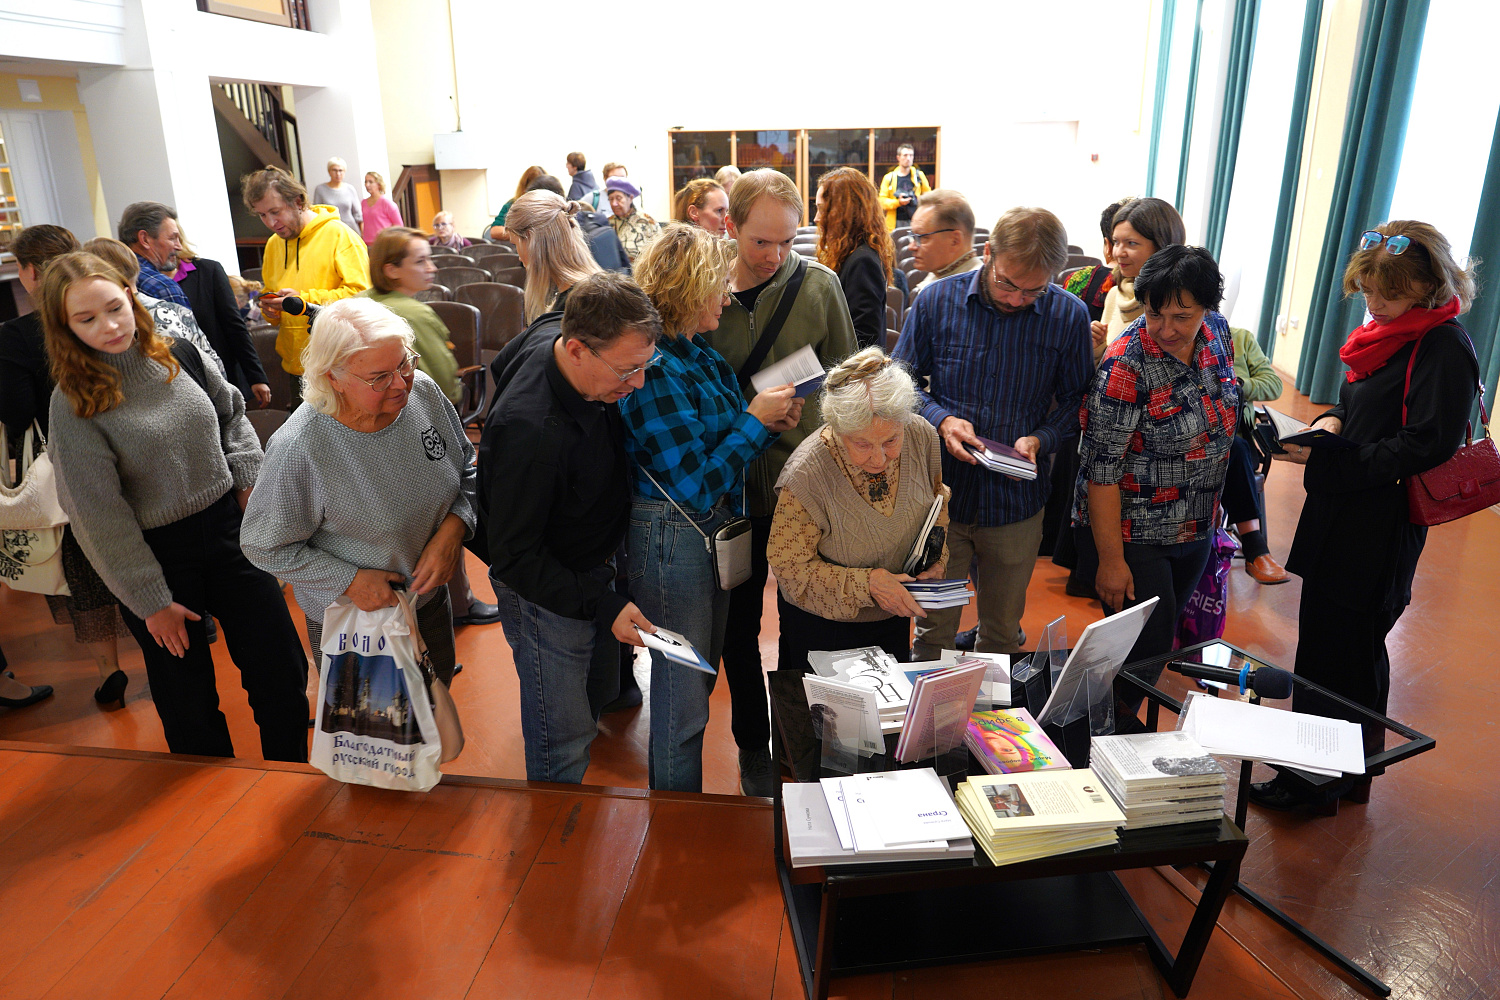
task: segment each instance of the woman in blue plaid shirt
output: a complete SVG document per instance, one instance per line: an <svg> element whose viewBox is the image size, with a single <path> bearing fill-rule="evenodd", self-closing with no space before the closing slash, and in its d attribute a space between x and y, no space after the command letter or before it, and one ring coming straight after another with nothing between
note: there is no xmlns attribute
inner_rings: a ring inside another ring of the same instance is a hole
<svg viewBox="0 0 1500 1000"><path fill-rule="evenodd" d="M726 297L735 245L693 225L670 224L639 254L633 274L661 315L664 335L643 386L619 403L634 463L632 509L628 537L630 596L654 624L681 633L714 665L720 660L730 594L717 588L713 564L699 531L710 535L727 519L741 512L742 470L782 432L797 425L803 405L790 384L759 393L746 405L732 367L697 335L716 328ZM650 788L698 792L702 790L702 741L709 714L709 696L717 678L671 662L652 651ZM662 495L662 490L693 517L692 524Z"/></svg>

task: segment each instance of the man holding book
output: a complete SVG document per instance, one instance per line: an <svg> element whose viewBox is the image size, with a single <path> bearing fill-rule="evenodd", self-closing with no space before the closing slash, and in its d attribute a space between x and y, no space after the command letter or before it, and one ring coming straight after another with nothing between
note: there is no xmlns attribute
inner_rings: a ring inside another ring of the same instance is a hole
<svg viewBox="0 0 1500 1000"><path fill-rule="evenodd" d="M979 617L978 651L1017 653L1026 591L1038 551L1050 476L1022 479L992 469L975 455L987 450L981 438L1003 443L1032 464L1078 432L1078 409L1093 369L1088 311L1081 301L1050 280L1067 263L1067 235L1058 217L1042 208L1013 208L999 218L983 251L984 266L976 272L954 274L927 287L908 314L894 357L930 383L922 395L921 414L939 431L944 447L942 478L952 488L949 567L959 576L975 561ZM943 648L952 648L961 608L935 609L916 626L915 658L936 659Z"/></svg>

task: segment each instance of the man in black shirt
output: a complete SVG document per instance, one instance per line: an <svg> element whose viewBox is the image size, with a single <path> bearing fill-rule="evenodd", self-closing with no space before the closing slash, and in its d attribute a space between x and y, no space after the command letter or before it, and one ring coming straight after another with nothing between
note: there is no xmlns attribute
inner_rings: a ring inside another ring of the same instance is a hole
<svg viewBox="0 0 1500 1000"><path fill-rule="evenodd" d="M619 642L642 645L635 629L655 630L632 602L610 589L615 573L611 560L626 531L630 506L627 461L617 402L642 384L661 332L660 319L646 295L627 276L606 272L585 279L569 289L564 312L546 314L502 353L495 366L497 397L487 419L479 448L482 522L501 619L520 676L520 703L528 781L582 782L600 710L619 690Z"/></svg>

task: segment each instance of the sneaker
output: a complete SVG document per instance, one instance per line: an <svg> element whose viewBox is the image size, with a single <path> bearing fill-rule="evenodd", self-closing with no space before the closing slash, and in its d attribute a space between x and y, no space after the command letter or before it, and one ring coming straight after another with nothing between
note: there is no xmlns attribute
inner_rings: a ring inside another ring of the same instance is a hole
<svg viewBox="0 0 1500 1000"><path fill-rule="evenodd" d="M769 747L760 747L748 751L743 749L739 751L740 783L742 794L748 796L773 797L775 790L774 783L775 779Z"/></svg>

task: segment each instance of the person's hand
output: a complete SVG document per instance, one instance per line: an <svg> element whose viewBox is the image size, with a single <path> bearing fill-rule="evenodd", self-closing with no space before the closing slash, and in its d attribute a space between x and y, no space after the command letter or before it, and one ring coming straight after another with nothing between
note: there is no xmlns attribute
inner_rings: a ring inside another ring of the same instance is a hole
<svg viewBox="0 0 1500 1000"><path fill-rule="evenodd" d="M1091 336L1093 345L1097 348L1106 342L1108 331L1108 324L1102 321L1091 321L1090 326Z"/></svg>
<svg viewBox="0 0 1500 1000"><path fill-rule="evenodd" d="M296 289L285 288L277 291L263 295L258 301L265 319L271 323L279 323L282 315L282 301L289 296L294 296L298 294Z"/></svg>
<svg viewBox="0 0 1500 1000"><path fill-rule="evenodd" d="M1311 453L1311 447L1304 445L1287 444L1283 445L1284 452L1272 454L1272 460L1290 462L1296 464L1306 464Z"/></svg>
<svg viewBox="0 0 1500 1000"><path fill-rule="evenodd" d="M1119 612L1124 606L1125 600L1135 600L1133 575L1122 557L1117 561L1101 561L1095 577L1095 590L1101 601L1107 607Z"/></svg>
<svg viewBox="0 0 1500 1000"><path fill-rule="evenodd" d="M362 611L371 612L394 606L397 602L396 593L389 584L405 580L403 574L391 571L368 569L361 569L356 572L354 579L344 593Z"/></svg>
<svg viewBox="0 0 1500 1000"><path fill-rule="evenodd" d="M759 392L750 402L747 407L747 412L761 422L769 430L776 432L789 429L785 421L796 402L799 418L801 401L795 395L795 386L789 383ZM795 426L794 420L790 426Z"/></svg>
<svg viewBox="0 0 1500 1000"><path fill-rule="evenodd" d="M187 620L200 621L202 616L174 601L164 608L146 618L145 623L149 632L157 644L175 656L182 657L190 646L185 624Z"/></svg>
<svg viewBox="0 0 1500 1000"><path fill-rule="evenodd" d="M1313 429L1323 429L1334 434L1341 434L1343 426L1342 421L1338 418L1330 415L1326 415L1320 418L1311 425Z"/></svg>
<svg viewBox="0 0 1500 1000"><path fill-rule="evenodd" d="M645 645L636 631L637 627L642 631L654 633L657 629L642 613L634 602L626 605L617 616L611 627L612 635L621 642L634 646L640 647Z"/></svg>
<svg viewBox="0 0 1500 1000"><path fill-rule="evenodd" d="M942 561L938 561L928 568L917 575L916 580L926 580L943 579L946 566Z"/></svg>
<svg viewBox="0 0 1500 1000"><path fill-rule="evenodd" d="M235 496L237 504L242 512L246 511L252 488L245 488L240 490L235 490Z"/></svg>
<svg viewBox="0 0 1500 1000"><path fill-rule="evenodd" d="M415 593L425 594L446 583L456 573L462 554L462 542L466 529L464 522L456 515L449 514L421 552L412 575L411 588Z"/></svg>
<svg viewBox="0 0 1500 1000"><path fill-rule="evenodd" d="M262 383L251 384L251 391L260 408L264 408L270 404L272 397L272 393L268 384Z"/></svg>
<svg viewBox="0 0 1500 1000"><path fill-rule="evenodd" d="M906 574L893 574L882 568L874 568L870 575L870 594L879 607L891 614L904 617L926 617L925 612L903 585L914 578Z"/></svg>
<svg viewBox="0 0 1500 1000"><path fill-rule="evenodd" d="M1027 435L1016 440L1012 447L1019 452L1028 460L1035 464L1038 460L1038 454L1041 442L1037 436Z"/></svg>
<svg viewBox="0 0 1500 1000"><path fill-rule="evenodd" d="M902 206L909 205L912 200L910 196L906 194L899 194L897 199Z"/></svg>
<svg viewBox="0 0 1500 1000"><path fill-rule="evenodd" d="M982 448L974 432L973 423L958 417L950 416L943 419L938 428L939 433L949 452L956 458L969 464L978 464L978 460L965 446L966 442Z"/></svg>

